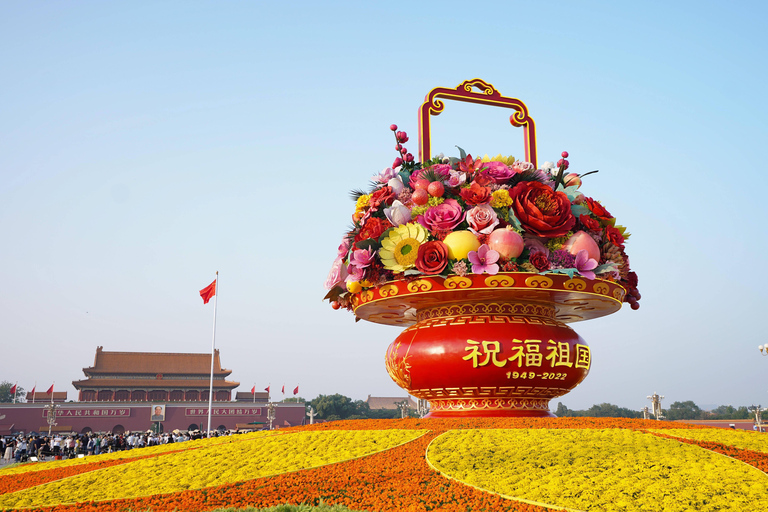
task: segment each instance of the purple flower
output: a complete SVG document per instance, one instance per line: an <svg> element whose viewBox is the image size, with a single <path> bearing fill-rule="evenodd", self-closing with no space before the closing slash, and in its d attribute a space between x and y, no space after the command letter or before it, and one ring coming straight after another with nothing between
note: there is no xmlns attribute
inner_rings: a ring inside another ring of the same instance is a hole
<svg viewBox="0 0 768 512"><path fill-rule="evenodd" d="M370 247L366 249L357 249L352 252L350 259L350 267L354 266L357 268L362 269L368 267L373 261L377 252Z"/></svg>
<svg viewBox="0 0 768 512"><path fill-rule="evenodd" d="M552 268L575 268L575 256L570 254L568 251L560 249L562 250L556 250L551 252L549 259Z"/></svg>
<svg viewBox="0 0 768 512"><path fill-rule="evenodd" d="M595 272L591 272L599 265L597 261L589 257L586 250L580 250L576 256L574 266L583 277L592 280L596 278Z"/></svg>
<svg viewBox="0 0 768 512"><path fill-rule="evenodd" d="M460 204L454 199L448 199L436 206L427 209L423 215L419 215L417 221L431 232L450 230L455 229L460 223L464 221L465 213Z"/></svg>
<svg viewBox="0 0 768 512"><path fill-rule="evenodd" d="M499 265L496 263L500 257L498 252L489 248L488 244L484 244L479 247L477 251L470 251L468 254L468 258L472 266L472 272L478 274L487 273L493 275L497 274L499 271Z"/></svg>

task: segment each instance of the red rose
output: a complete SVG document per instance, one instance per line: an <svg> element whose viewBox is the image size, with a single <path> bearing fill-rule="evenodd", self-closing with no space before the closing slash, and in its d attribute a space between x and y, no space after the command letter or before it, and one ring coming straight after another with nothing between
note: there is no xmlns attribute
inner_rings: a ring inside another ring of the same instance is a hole
<svg viewBox="0 0 768 512"><path fill-rule="evenodd" d="M584 202L592 213L601 220L606 221L614 217L599 203L591 198L586 198Z"/></svg>
<svg viewBox="0 0 768 512"><path fill-rule="evenodd" d="M542 271L548 270L550 267L550 263L545 253L543 252L532 252L529 258L530 262L537 270Z"/></svg>
<svg viewBox="0 0 768 512"><path fill-rule="evenodd" d="M525 181L517 184L508 192L513 202L511 209L526 232L544 237L556 237L565 235L575 224L576 220L571 211L571 203L565 193L555 191L547 185L534 181Z"/></svg>
<svg viewBox="0 0 768 512"><path fill-rule="evenodd" d="M392 187L384 186L371 194L369 201L369 206L375 210L383 203L387 204L388 206L392 204L396 197L396 194L394 194Z"/></svg>
<svg viewBox="0 0 768 512"><path fill-rule="evenodd" d="M490 175L485 172L481 172L475 176L473 182L481 186L485 187L493 183L495 183L494 179Z"/></svg>
<svg viewBox="0 0 768 512"><path fill-rule="evenodd" d="M612 226L606 226L606 239L613 244L619 247L623 247L624 241L625 241L623 236L619 230Z"/></svg>
<svg viewBox="0 0 768 512"><path fill-rule="evenodd" d="M582 225L587 229L592 231L596 231L600 230L600 223L596 220L587 215L580 215L579 219Z"/></svg>
<svg viewBox="0 0 768 512"><path fill-rule="evenodd" d="M489 203L491 199L491 192L489 188L482 186L475 182L473 182L470 187L461 189L460 194L461 198L468 204L473 205L477 205Z"/></svg>
<svg viewBox="0 0 768 512"><path fill-rule="evenodd" d="M448 262L448 248L446 244L440 241L431 241L422 244L419 246L415 265L416 269L425 274L438 274L444 270Z"/></svg>
<svg viewBox="0 0 768 512"><path fill-rule="evenodd" d="M376 240L388 229L393 225L387 220L374 217L369 217L355 237L355 242L371 238Z"/></svg>

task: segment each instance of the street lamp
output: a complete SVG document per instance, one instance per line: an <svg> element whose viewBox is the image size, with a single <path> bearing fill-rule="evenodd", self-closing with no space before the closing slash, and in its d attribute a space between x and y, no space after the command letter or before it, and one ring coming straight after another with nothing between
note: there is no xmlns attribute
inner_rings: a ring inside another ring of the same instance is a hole
<svg viewBox="0 0 768 512"><path fill-rule="evenodd" d="M652 412L658 421L659 420L663 419L662 413L661 402L665 397L661 396L654 392L654 394L646 397L652 401Z"/></svg>
<svg viewBox="0 0 768 512"><path fill-rule="evenodd" d="M753 405L748 409L755 414L755 429L762 433L764 425L762 422L761 412L766 411L759 405Z"/></svg>
<svg viewBox="0 0 768 512"><path fill-rule="evenodd" d="M424 418L425 416L429 411L429 405L427 400L425 399L418 399L417 406L417 412L420 418Z"/></svg>
<svg viewBox="0 0 768 512"><path fill-rule="evenodd" d="M644 420L648 420L649 418L649 414L650 412L648 406L646 406L640 411L642 411Z"/></svg>
<svg viewBox="0 0 768 512"><path fill-rule="evenodd" d="M56 422L56 418L58 410L58 405L53 403L45 406L46 412L46 420L49 426L48 432L48 436L51 436L52 427L57 424Z"/></svg>

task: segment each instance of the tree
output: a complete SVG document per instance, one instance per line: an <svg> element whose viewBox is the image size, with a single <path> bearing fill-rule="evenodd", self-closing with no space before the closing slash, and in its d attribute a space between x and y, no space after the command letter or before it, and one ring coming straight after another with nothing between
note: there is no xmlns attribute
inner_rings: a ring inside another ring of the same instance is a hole
<svg viewBox="0 0 768 512"><path fill-rule="evenodd" d="M669 420L700 419L702 415L701 409L692 401L679 402L679 401L671 404L669 408L665 413L665 415Z"/></svg>
<svg viewBox="0 0 768 512"><path fill-rule="evenodd" d="M14 383L7 381L2 381L0 384L0 402L13 402L14 398L10 391L14 384ZM24 397L24 389L20 386L18 386L16 392L16 400L17 402Z"/></svg>
<svg viewBox="0 0 768 512"><path fill-rule="evenodd" d="M283 400L281 401L284 403L306 403L305 399L301 397L290 397Z"/></svg>
<svg viewBox="0 0 768 512"><path fill-rule="evenodd" d="M573 416L573 412L568 409L567 407L562 404L562 402L558 402L558 405L555 414L558 417L566 417Z"/></svg>
<svg viewBox="0 0 768 512"><path fill-rule="evenodd" d="M319 418L328 420L345 419L358 413L355 403L352 402L351 398L338 394L332 395L320 395L308 403L315 409Z"/></svg>

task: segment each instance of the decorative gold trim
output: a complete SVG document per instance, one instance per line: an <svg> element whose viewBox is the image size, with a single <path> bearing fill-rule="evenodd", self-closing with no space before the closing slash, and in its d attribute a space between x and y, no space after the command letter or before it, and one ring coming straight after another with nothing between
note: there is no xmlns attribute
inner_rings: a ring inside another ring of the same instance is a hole
<svg viewBox="0 0 768 512"><path fill-rule="evenodd" d="M546 289L551 288L553 284L553 280L549 277L538 275L533 276L529 277L525 280L525 284L529 287L534 288L539 288Z"/></svg>
<svg viewBox="0 0 768 512"><path fill-rule="evenodd" d="M492 276L485 279L485 285L489 287L510 287L515 284L515 280L510 276L499 275L501 276Z"/></svg>
<svg viewBox="0 0 768 512"><path fill-rule="evenodd" d="M514 398L510 399L502 398L479 398L477 399L439 399L429 400L431 411L435 412L477 410L491 411L512 410L549 410L549 403L550 399L528 399Z"/></svg>
<svg viewBox="0 0 768 512"><path fill-rule="evenodd" d="M613 297L622 302L625 294L624 290L620 288L616 288L613 292Z"/></svg>
<svg viewBox="0 0 768 512"><path fill-rule="evenodd" d="M598 282L593 285L593 291L598 294L603 295L608 295L610 291L610 287L606 283L600 282Z"/></svg>
<svg viewBox="0 0 768 512"><path fill-rule="evenodd" d="M568 290L584 291L586 288L586 283L584 280L577 278L573 278L563 283L563 287Z"/></svg>
<svg viewBox="0 0 768 512"><path fill-rule="evenodd" d="M464 289L468 288L472 286L472 281L470 278L459 276L452 276L445 279L444 286L449 289Z"/></svg>
<svg viewBox="0 0 768 512"><path fill-rule="evenodd" d="M433 287L432 281L425 279L420 279L408 283L407 288L409 291L414 293L419 292L423 292L430 291Z"/></svg>
<svg viewBox="0 0 768 512"><path fill-rule="evenodd" d="M399 287L395 284L387 284L379 287L379 294L383 297L387 297L396 296L399 292Z"/></svg>

